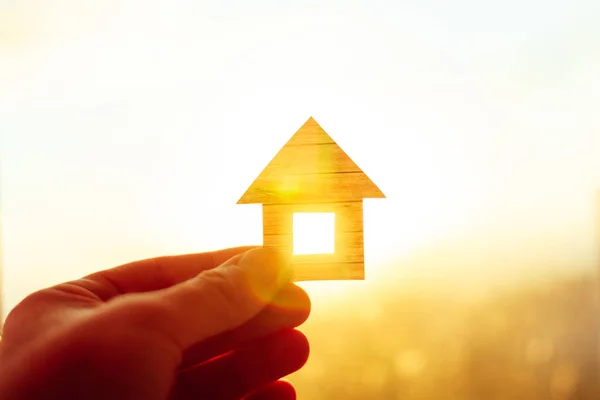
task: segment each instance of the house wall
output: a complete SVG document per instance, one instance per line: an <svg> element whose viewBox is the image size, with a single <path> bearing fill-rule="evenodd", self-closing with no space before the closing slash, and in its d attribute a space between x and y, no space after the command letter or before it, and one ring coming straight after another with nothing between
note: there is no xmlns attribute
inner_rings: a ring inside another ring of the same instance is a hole
<svg viewBox="0 0 600 400"><path fill-rule="evenodd" d="M289 257L293 267L295 280L344 279L364 279L364 250L363 227L363 205L362 201L310 204L263 204L263 245L267 247L276 247ZM293 255L293 212L335 212L335 254L299 255Z"/></svg>

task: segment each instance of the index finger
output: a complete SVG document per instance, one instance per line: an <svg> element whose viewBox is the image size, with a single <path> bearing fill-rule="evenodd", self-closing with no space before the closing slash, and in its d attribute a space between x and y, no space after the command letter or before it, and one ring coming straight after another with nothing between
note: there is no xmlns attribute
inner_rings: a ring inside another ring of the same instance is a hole
<svg viewBox="0 0 600 400"><path fill-rule="evenodd" d="M94 273L72 283L76 284L92 292L105 301L116 296L129 293L154 291L169 287L192 278L202 272L216 267L228 260L258 246L243 246L208 252L152 258L129 263L113 268Z"/></svg>

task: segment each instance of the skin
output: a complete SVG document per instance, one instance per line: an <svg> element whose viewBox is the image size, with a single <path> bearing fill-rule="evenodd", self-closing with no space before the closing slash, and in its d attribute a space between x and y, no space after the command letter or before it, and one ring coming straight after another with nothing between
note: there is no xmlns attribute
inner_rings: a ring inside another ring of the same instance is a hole
<svg viewBox="0 0 600 400"><path fill-rule="evenodd" d="M0 346L0 398L5 400L54 399L109 399L184 400L188 399L245 400L292 400L297 397L293 386L281 378L301 368L307 360L309 348L306 336L294 329L305 321L310 311L310 302L306 293L291 282L283 259L276 252L261 248L234 248L214 252L150 259L131 263L33 293L16 306L7 317Z"/></svg>

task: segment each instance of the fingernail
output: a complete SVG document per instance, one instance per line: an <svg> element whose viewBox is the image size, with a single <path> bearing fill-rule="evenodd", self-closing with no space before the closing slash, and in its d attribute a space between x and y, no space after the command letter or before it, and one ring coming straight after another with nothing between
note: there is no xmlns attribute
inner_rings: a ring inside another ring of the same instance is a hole
<svg viewBox="0 0 600 400"><path fill-rule="evenodd" d="M244 270L251 281L259 286L264 287L275 286L279 287L288 279L287 266L286 260L278 251L271 248L257 248L245 252L236 264Z"/></svg>
<svg viewBox="0 0 600 400"><path fill-rule="evenodd" d="M231 259L222 266L235 266L238 271L241 270L247 279L251 287L252 292L259 297L264 300L272 298L284 284L290 281L290 275L287 261L281 253L271 248L255 248L247 251Z"/></svg>

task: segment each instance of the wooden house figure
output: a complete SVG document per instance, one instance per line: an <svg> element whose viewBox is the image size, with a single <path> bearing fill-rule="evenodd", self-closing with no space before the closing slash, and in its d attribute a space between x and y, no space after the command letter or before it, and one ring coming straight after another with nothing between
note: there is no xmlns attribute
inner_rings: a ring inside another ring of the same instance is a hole
<svg viewBox="0 0 600 400"><path fill-rule="evenodd" d="M286 143L241 197L237 204L262 204L263 222L263 246L277 248L290 258L294 280L343 280L364 279L363 198L386 198L380 190L320 126L312 116ZM317 248L314 252L300 251L302 243L296 236L301 234L298 230L303 223L309 225L315 222L314 231L303 229L304 240L318 238Z"/></svg>

